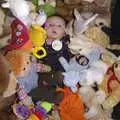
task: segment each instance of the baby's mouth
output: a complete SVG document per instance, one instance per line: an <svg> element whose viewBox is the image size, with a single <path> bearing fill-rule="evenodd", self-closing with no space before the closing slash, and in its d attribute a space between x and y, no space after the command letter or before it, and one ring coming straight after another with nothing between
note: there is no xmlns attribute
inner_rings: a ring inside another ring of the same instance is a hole
<svg viewBox="0 0 120 120"><path fill-rule="evenodd" d="M53 35L54 34L58 33L56 31L52 31Z"/></svg>

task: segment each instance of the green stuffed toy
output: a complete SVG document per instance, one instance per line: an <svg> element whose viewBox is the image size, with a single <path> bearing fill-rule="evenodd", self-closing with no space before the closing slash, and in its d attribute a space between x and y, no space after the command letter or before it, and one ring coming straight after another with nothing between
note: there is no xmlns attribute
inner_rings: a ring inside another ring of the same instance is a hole
<svg viewBox="0 0 120 120"><path fill-rule="evenodd" d="M47 16L51 16L51 15L55 14L55 10L56 4L55 0L48 1L46 0L47 1L41 0L32 0L32 2L36 7L37 9L35 10L40 11L38 10L43 9L47 15Z"/></svg>

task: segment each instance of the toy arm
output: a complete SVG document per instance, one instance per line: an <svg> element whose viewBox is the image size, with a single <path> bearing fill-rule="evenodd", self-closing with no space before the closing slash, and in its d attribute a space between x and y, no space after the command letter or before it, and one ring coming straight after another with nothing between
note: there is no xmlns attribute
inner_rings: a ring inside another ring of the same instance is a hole
<svg viewBox="0 0 120 120"><path fill-rule="evenodd" d="M102 105L104 109L108 109L112 108L117 104L120 102L120 86L116 91L112 92L110 96L104 101Z"/></svg>

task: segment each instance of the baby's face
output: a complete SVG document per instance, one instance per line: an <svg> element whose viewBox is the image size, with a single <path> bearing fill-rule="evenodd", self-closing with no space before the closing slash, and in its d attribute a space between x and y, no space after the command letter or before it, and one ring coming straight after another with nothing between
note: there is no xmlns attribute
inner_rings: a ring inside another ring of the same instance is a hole
<svg viewBox="0 0 120 120"><path fill-rule="evenodd" d="M65 32L65 22L62 18L55 16L53 17L51 17L47 19L45 28L47 32L47 35L48 39L52 39L55 40L56 39L60 39L64 36Z"/></svg>

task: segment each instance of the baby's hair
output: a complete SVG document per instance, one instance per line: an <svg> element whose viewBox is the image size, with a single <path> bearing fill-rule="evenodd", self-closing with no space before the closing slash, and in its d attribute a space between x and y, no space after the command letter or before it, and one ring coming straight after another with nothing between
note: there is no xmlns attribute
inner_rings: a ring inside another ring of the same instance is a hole
<svg viewBox="0 0 120 120"><path fill-rule="evenodd" d="M54 15L48 17L47 19L53 17L58 17L62 19L65 23L65 28L67 23L67 22L64 18L64 17L58 14L54 14Z"/></svg>

